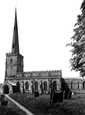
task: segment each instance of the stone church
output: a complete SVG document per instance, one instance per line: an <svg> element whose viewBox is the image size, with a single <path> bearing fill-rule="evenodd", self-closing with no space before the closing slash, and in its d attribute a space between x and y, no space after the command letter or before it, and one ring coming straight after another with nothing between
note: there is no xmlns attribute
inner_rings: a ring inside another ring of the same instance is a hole
<svg viewBox="0 0 85 115"><path fill-rule="evenodd" d="M19 49L20 48L19 45L18 31L17 14L16 9L15 12L15 17L14 24L13 37L11 53L6 53L6 57L5 70L5 76L4 83L1 87L2 90L1 91L2 94L8 94L16 92L33 93L35 91L39 91L39 93L48 93L50 91L51 85L52 83L53 85L53 89L56 90L60 90L61 88L61 83L62 71L60 70L44 71L31 71L25 72L23 71L24 65L23 61L24 57L24 56L20 54Z"/></svg>

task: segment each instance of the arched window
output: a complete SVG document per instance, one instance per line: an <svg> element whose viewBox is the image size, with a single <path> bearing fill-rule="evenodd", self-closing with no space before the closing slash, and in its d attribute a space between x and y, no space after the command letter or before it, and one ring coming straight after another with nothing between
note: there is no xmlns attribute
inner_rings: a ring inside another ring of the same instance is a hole
<svg viewBox="0 0 85 115"><path fill-rule="evenodd" d="M85 80L83 83L83 89L85 89Z"/></svg>
<svg viewBox="0 0 85 115"><path fill-rule="evenodd" d="M10 65L13 61L13 60L11 57L10 61Z"/></svg>
<svg viewBox="0 0 85 115"><path fill-rule="evenodd" d="M27 81L25 84L25 89L29 89L29 83Z"/></svg>
<svg viewBox="0 0 85 115"><path fill-rule="evenodd" d="M57 84L55 80L53 83L53 89L54 91L57 90Z"/></svg>
<svg viewBox="0 0 85 115"><path fill-rule="evenodd" d="M17 90L19 93L20 89L20 83L18 82L16 83L17 87Z"/></svg>
<svg viewBox="0 0 85 115"><path fill-rule="evenodd" d="M73 87L72 88L73 82L71 82L71 90Z"/></svg>
<svg viewBox="0 0 85 115"><path fill-rule="evenodd" d="M35 90L38 90L38 82L35 82Z"/></svg>
<svg viewBox="0 0 85 115"><path fill-rule="evenodd" d="M45 80L44 85L44 90L47 91L47 82Z"/></svg>

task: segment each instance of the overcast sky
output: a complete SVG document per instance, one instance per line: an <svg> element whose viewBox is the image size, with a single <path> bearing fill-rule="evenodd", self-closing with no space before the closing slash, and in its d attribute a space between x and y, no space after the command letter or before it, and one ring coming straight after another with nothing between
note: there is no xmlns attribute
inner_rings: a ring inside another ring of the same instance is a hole
<svg viewBox="0 0 85 115"><path fill-rule="evenodd" d="M65 45L71 41L70 39L73 34L73 29L77 19L77 16L80 12L80 7L82 0L0 0L0 83L4 82L5 72L5 54L11 52L11 50L13 34L14 18L15 14L15 7L17 8L18 28L19 34L19 38L20 52L24 57L24 71L30 71L49 70L62 70L62 76L65 77L78 77L79 75L78 73L72 72L70 70L69 65L70 67L69 60L72 54L68 51L71 50Z"/></svg>

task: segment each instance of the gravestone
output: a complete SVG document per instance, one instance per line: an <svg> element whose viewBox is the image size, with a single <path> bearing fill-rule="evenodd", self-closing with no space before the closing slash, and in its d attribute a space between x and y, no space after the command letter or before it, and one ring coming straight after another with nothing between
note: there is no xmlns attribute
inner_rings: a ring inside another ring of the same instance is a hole
<svg viewBox="0 0 85 115"><path fill-rule="evenodd" d="M7 106L8 103L9 102L4 100L5 95L3 94L4 95L0 95L0 100L1 106Z"/></svg>
<svg viewBox="0 0 85 115"><path fill-rule="evenodd" d="M39 91L35 91L34 93L34 97L39 97Z"/></svg>
<svg viewBox="0 0 85 115"><path fill-rule="evenodd" d="M68 96L69 100L72 96L72 93L73 92L69 91L69 98Z"/></svg>
<svg viewBox="0 0 85 115"><path fill-rule="evenodd" d="M60 104L63 100L63 92L61 91L54 91L53 96L52 102L55 103L59 102Z"/></svg>
<svg viewBox="0 0 85 115"><path fill-rule="evenodd" d="M63 91L63 101L65 98L65 91Z"/></svg>
<svg viewBox="0 0 85 115"><path fill-rule="evenodd" d="M68 99L69 97L69 90L65 90L65 92L64 99Z"/></svg>
<svg viewBox="0 0 85 115"><path fill-rule="evenodd" d="M50 93L50 101L53 102L53 98L54 92L52 90Z"/></svg>
<svg viewBox="0 0 85 115"><path fill-rule="evenodd" d="M60 93L59 102L63 102L63 91L60 91Z"/></svg>
<svg viewBox="0 0 85 115"><path fill-rule="evenodd" d="M1 106L7 106L8 102L9 101L1 101Z"/></svg>
<svg viewBox="0 0 85 115"><path fill-rule="evenodd" d="M0 95L0 101L4 101L4 97L6 97L4 95Z"/></svg>

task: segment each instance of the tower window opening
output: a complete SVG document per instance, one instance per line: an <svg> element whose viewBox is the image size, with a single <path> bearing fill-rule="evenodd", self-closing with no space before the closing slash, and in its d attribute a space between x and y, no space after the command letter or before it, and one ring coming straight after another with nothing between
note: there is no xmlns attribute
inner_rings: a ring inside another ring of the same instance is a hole
<svg viewBox="0 0 85 115"><path fill-rule="evenodd" d="M10 65L13 61L13 60L11 57L10 61Z"/></svg>

